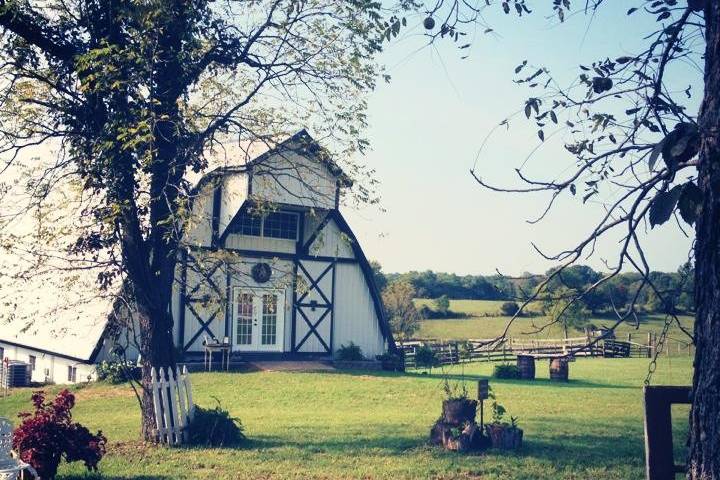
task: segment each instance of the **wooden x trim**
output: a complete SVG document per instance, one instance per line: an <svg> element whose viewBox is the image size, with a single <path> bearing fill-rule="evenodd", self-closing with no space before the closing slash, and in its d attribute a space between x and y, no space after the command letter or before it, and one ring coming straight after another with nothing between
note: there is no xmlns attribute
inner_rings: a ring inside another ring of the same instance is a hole
<svg viewBox="0 0 720 480"><path fill-rule="evenodd" d="M203 272L199 269L195 269L196 272L203 276L213 289L220 295L222 294L216 283L212 280L212 276L215 274L222 264L222 262L218 262L210 269L209 273ZM198 282L186 295L190 297L200 289L202 282Z"/></svg>
<svg viewBox="0 0 720 480"><path fill-rule="evenodd" d="M299 308L297 310L303 318L309 328L308 332L296 346L296 350L299 351L302 346L308 339L313 333L319 341L323 346L328 354L332 351L327 344L322 338L317 329L319 325L327 316L332 310L328 309L322 314L314 324L312 323L302 310L303 309Z"/></svg>
<svg viewBox="0 0 720 480"><path fill-rule="evenodd" d="M308 271L302 264L302 262L298 262L298 265L304 274L308 279L311 283L307 290L296 300L296 303L301 303L303 299L305 299L314 288L327 304L331 304L331 302L321 289L319 283L330 270L334 267L334 263L329 264L315 280L312 276Z"/></svg>
<svg viewBox="0 0 720 480"><path fill-rule="evenodd" d="M188 302L187 306L190 311L197 319L200 324L200 328L192 337L183 348L184 351L188 349L196 340L203 332L207 332L212 338L213 334L210 330L209 326L214 320L218 314L223 310L219 308L213 312L213 314L209 317L207 321L204 321L200 315L196 311L192 305Z"/></svg>

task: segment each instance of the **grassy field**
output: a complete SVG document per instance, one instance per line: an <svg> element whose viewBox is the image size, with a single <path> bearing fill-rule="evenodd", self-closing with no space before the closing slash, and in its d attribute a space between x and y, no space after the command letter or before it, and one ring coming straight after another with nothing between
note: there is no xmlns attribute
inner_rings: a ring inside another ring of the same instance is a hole
<svg viewBox="0 0 720 480"><path fill-rule="evenodd" d="M470 314L471 318L424 320L416 337L451 340L458 340L472 338L492 338L502 333L510 317L485 315L499 313L501 301L471 300L450 300L450 310ZM549 321L545 316L517 318L510 327L509 333L510 337L562 338L563 332L559 325L554 325L538 334L533 332ZM663 327L665 319L663 315L647 315L640 318L640 325L636 330L635 325L625 324L619 326L616 331L618 338L623 339L630 333L634 341L644 344L647 340L647 333L651 331L659 333ZM687 337L675 324L669 330L670 350L673 355L687 355L687 349L682 346L687 343ZM610 318L593 318L588 321L597 327L604 325L609 326L615 322ZM684 327L692 331L693 318L685 316L680 318ZM419 305L431 303L431 300L420 299L415 302ZM573 331L570 335L582 335L581 331ZM677 350L680 343L680 351Z"/></svg>
<svg viewBox="0 0 720 480"><path fill-rule="evenodd" d="M307 373L273 372L192 374L194 396L198 405L213 406L215 396L235 415L243 420L249 440L245 447L234 449L185 449L151 448L137 441L138 409L128 386L93 385L78 389L75 418L94 429L102 429L110 439L109 453L101 464L102 478L125 479L338 478L539 479L643 479L643 436L641 386L649 363L644 359L586 359L570 364L571 381L565 385L549 382L545 362L538 363L538 381L490 380L499 400L525 429L525 445L519 453L508 454L492 451L478 455L464 456L430 447L426 442L430 426L439 414L442 395L440 372L382 373ZM652 383L681 385L690 383L691 365L688 358L664 358ZM20 390L0 401L0 415L11 417L28 406L29 390ZM679 459L687 422L687 409L674 411ZM464 368L468 381L490 375L493 364L471 364ZM79 466L62 466L60 479L85 478ZM460 374L458 367L449 374Z"/></svg>

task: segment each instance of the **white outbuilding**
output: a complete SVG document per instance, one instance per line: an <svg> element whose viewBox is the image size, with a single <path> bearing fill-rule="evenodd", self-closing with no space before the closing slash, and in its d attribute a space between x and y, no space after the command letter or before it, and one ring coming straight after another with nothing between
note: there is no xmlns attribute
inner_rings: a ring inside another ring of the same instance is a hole
<svg viewBox="0 0 720 480"><path fill-rule="evenodd" d="M186 223L183 246L178 259L171 308L174 321L174 341L182 360L193 360L203 353L203 342L208 340L229 341L233 354L244 359L266 359L330 358L342 345L356 344L367 359L396 349L370 265L358 241L339 209L341 192L351 184L346 176L311 136L303 130L246 163L229 157L228 166L217 168L201 178L195 187L190 218ZM109 357L109 352L124 336L113 327L113 302L110 297L90 302L63 315L36 314L31 326L25 321L0 322L0 352L6 358L34 363L36 381L75 382L94 376L94 364Z"/></svg>
<svg viewBox="0 0 720 480"><path fill-rule="evenodd" d="M349 182L338 166L306 131L302 130L274 148L241 166L219 168L206 175L197 185L192 226L186 231L184 252L180 261L172 308L175 321L175 343L187 354L202 352L205 338L228 339L236 352L247 357L297 358L303 356L332 355L340 346L352 343L360 347L365 357L372 358L395 348L371 267L357 239L339 209L340 195ZM226 298L215 303L211 298Z"/></svg>

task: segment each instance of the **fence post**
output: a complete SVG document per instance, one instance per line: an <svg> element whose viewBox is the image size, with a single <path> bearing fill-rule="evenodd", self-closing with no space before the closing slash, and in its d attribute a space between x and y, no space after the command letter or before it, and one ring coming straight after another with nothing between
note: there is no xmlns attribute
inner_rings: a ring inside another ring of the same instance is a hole
<svg viewBox="0 0 720 480"><path fill-rule="evenodd" d="M158 441L163 442L164 433L164 426L162 420L162 411L160 401L160 396L157 372L153 366L151 369L151 376L152 380L151 385L152 391L153 405L155 416L158 440Z"/></svg>
<svg viewBox="0 0 720 480"><path fill-rule="evenodd" d="M183 380L185 384L185 388L187 395L188 407L189 405L188 412L188 417L189 421L193 421L195 410L195 405L193 401L191 384L189 375L186 365L183 368Z"/></svg>

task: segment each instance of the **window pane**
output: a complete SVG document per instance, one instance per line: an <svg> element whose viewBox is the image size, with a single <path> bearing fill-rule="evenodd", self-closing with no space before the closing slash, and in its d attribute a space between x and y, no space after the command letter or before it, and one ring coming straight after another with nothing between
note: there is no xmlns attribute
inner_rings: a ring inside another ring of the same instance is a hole
<svg viewBox="0 0 720 480"><path fill-rule="evenodd" d="M297 239L298 219L298 215L293 213L283 212L274 212L267 215L264 222L263 236L267 237L296 240Z"/></svg>
<svg viewBox="0 0 720 480"><path fill-rule="evenodd" d="M253 295L246 293L240 293L237 298L236 336L236 343L239 345L248 345L252 343L253 301Z"/></svg>
<svg viewBox="0 0 720 480"><path fill-rule="evenodd" d="M277 342L277 296L273 294L265 294L263 297L263 312L262 319L261 342L262 345L275 345Z"/></svg>
<svg viewBox="0 0 720 480"><path fill-rule="evenodd" d="M240 218L238 229L238 232L243 235L260 236L261 234L261 217L253 215L249 213L243 213Z"/></svg>

